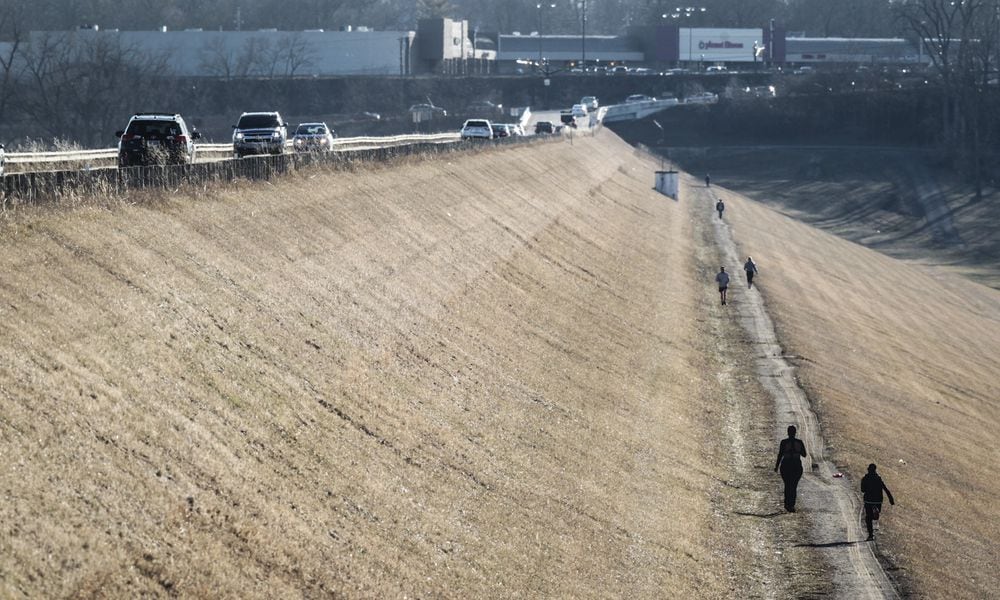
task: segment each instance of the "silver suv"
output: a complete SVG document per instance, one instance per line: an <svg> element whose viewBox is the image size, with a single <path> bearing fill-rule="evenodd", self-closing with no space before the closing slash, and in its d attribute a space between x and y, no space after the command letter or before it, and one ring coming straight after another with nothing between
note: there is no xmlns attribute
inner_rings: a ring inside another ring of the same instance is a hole
<svg viewBox="0 0 1000 600"><path fill-rule="evenodd" d="M234 157L239 158L249 154L283 154L288 135L287 124L278 112L244 112L241 116L237 125L233 126Z"/></svg>
<svg viewBox="0 0 1000 600"><path fill-rule="evenodd" d="M133 114L125 130L114 133L119 138L118 161L119 167L139 166L155 164L189 164L194 162L196 151L194 141L201 138L200 133L189 128L180 114L147 112Z"/></svg>

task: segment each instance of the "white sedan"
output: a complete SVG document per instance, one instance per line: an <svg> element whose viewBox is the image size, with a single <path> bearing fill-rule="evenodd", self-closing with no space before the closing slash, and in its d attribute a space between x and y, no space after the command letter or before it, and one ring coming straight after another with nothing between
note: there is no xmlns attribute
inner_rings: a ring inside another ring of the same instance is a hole
<svg viewBox="0 0 1000 600"><path fill-rule="evenodd" d="M298 126L294 134L292 141L293 147L295 151L300 152L331 151L333 147L333 141L336 135L325 123L316 122L318 123L303 123Z"/></svg>

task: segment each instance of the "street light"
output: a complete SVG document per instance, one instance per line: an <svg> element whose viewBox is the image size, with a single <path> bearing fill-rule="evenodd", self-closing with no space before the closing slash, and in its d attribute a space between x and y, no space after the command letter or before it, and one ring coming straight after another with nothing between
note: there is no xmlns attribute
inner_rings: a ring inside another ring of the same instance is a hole
<svg viewBox="0 0 1000 600"><path fill-rule="evenodd" d="M576 6L581 12L582 17L581 22L581 41L582 45L581 50L581 68L586 72L586 34L587 12L587 0L584 0L577 2Z"/></svg>
<svg viewBox="0 0 1000 600"><path fill-rule="evenodd" d="M689 18L697 14L704 13L707 11L707 7L676 7L674 13L665 13L661 15L661 18L670 18L674 19ZM689 46L688 61L691 62L693 50L692 41L693 36L690 25L688 28Z"/></svg>
<svg viewBox="0 0 1000 600"><path fill-rule="evenodd" d="M543 31L542 24L542 11L543 7L547 7L553 10L556 6L555 3L539 3L535 5L538 12L538 55L538 64L540 69L543 60L542 41L542 35Z"/></svg>

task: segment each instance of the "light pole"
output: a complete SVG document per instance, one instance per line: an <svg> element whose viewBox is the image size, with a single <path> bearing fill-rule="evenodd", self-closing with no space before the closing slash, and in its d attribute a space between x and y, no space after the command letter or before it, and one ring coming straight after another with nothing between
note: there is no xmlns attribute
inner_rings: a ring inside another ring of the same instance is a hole
<svg viewBox="0 0 1000 600"><path fill-rule="evenodd" d="M688 19L697 14L704 13L707 11L707 7L677 7L673 13L665 13L660 16L665 19L667 18L678 19L683 18ZM693 31L689 24L688 28L689 46L689 51L687 59L689 63L693 61L692 57L693 53Z"/></svg>
<svg viewBox="0 0 1000 600"><path fill-rule="evenodd" d="M586 35L587 13L587 0L582 0L576 3L577 9L581 11L581 66L580 64L581 69L586 70Z"/></svg>
<svg viewBox="0 0 1000 600"><path fill-rule="evenodd" d="M557 6L553 3L539 3L535 5L538 12L538 65L540 69L543 60L542 39L543 32L542 9L546 7L553 9Z"/></svg>

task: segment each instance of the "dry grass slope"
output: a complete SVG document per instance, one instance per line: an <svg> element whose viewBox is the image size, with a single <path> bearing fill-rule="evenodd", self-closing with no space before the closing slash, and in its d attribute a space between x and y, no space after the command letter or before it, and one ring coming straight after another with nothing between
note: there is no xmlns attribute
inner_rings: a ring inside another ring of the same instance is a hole
<svg viewBox="0 0 1000 600"><path fill-rule="evenodd" d="M754 526L727 522L725 510L708 502L731 477L705 415L723 412L716 375L704 369L705 320L695 317L712 295L702 292L690 221L674 205L648 190L651 165L638 161L623 143L609 136L366 172L312 173L268 187L242 185L135 205L47 210L7 217L0 231L0 493L0 596L28 596L349 597L723 597L735 589L781 591L775 579L739 571L743 538ZM948 407L989 413L989 407L947 401ZM765 559L773 553L759 540L753 550Z"/></svg>
<svg viewBox="0 0 1000 600"><path fill-rule="evenodd" d="M761 269L760 284L788 354L799 356L800 377L821 414L827 440L848 474L858 482L869 462L875 462L899 503L888 510L880 550L903 569L918 597L995 598L1000 587L1000 545L1000 458L996 432L1000 422L1000 292L969 281L942 268L923 267L905 263L815 229L732 193L722 193L727 203L726 214L743 255L752 254Z"/></svg>

